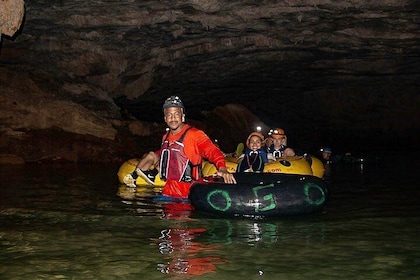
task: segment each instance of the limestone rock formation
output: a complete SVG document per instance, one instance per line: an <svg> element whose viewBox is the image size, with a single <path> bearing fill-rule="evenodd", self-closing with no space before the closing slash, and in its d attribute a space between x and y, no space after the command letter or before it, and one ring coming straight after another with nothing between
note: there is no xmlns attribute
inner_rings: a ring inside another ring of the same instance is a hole
<svg viewBox="0 0 420 280"><path fill-rule="evenodd" d="M24 15L24 0L2 0L0 3L0 42L1 40L1 35L4 34L10 37L14 35L21 25Z"/></svg>
<svg viewBox="0 0 420 280"><path fill-rule="evenodd" d="M265 124L264 128L281 127L287 131L290 145L311 149L324 144L348 150L396 147L395 143L416 144L419 140L419 130L420 31L419 27L420 7L417 1L405 0L368 1L336 0L232 1L225 0L139 1L88 1L74 0L54 2L43 0L28 1L25 6L25 14L20 31L16 32L23 17L23 1L0 0L0 32L8 35L1 40L0 51L0 154L13 154L27 161L67 160L72 161L116 161L140 154L150 148L157 148L164 128L160 106L168 95L179 94L186 105L188 120L206 128L212 138L217 138L228 149L254 129L251 119ZM248 117L235 119L241 113Z"/></svg>

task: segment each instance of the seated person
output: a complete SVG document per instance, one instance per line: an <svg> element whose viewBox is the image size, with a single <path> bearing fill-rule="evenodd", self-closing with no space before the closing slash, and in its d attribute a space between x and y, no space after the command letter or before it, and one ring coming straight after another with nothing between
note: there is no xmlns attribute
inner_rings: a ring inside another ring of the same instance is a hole
<svg viewBox="0 0 420 280"><path fill-rule="evenodd" d="M321 159L324 164L330 164L331 162L330 158L331 156L332 151L331 148L325 147L326 148L322 148L321 151L322 159Z"/></svg>
<svg viewBox="0 0 420 280"><path fill-rule="evenodd" d="M268 162L266 150L263 148L264 142L264 136L259 132L252 132L247 139L246 143L247 147L244 152L239 158L236 172L263 172L265 164Z"/></svg>
<svg viewBox="0 0 420 280"><path fill-rule="evenodd" d="M271 129L269 133L268 134L270 139L272 143L271 145L267 147L267 156L269 161L274 161L277 159L282 157L295 156L295 151L291 148L287 147L287 137L283 129L279 128L275 129Z"/></svg>
<svg viewBox="0 0 420 280"><path fill-rule="evenodd" d="M151 152L147 153L137 165L134 172L125 176L123 182L128 186L136 187L136 176L140 176L146 180L149 184L153 184L154 174L148 174L152 165L159 169L160 177L165 183L162 193L163 195L182 198L187 198L191 187L194 181L202 178L201 167L204 158L206 158L217 167L217 175L223 178L224 182L230 184L236 183L234 176L227 171L225 159L221 152L204 132L187 124L185 118L185 108L182 102L178 96L171 96L165 100L162 109L165 122L168 128L167 132L162 137L162 143L159 151Z"/></svg>

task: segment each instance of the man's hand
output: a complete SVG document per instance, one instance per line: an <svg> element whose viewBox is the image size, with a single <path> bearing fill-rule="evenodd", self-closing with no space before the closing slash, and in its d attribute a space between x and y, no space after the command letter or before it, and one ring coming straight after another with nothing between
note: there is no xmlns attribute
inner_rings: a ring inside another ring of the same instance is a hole
<svg viewBox="0 0 420 280"><path fill-rule="evenodd" d="M235 184L237 183L235 178L234 178L233 174L228 172L226 169L227 168L222 167L217 171L217 175L223 178L224 182L228 184Z"/></svg>

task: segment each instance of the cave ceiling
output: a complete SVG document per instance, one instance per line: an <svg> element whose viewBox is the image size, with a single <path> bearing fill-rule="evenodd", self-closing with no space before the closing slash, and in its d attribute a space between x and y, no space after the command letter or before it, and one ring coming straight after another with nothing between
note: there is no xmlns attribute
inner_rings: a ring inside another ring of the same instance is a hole
<svg viewBox="0 0 420 280"><path fill-rule="evenodd" d="M417 112L420 65L420 2L404 0L365 1L345 0L230 1L224 0L148 1L127 0L109 1L80 1L76 0L58 1L32 0L26 2L25 19L19 31L13 36L2 40L0 66L15 70L30 77L37 83L61 94L74 94L75 85L82 87L97 99L111 100L140 119L161 121L161 104L166 97L173 94L180 95L187 107L188 116L198 118L207 110L229 103L241 103L272 125L284 125L288 128L304 124L309 127L314 126L309 122L346 124L363 122L363 118L333 121L339 117L375 112L371 119L380 120L391 104L401 103L401 111L393 114L405 120ZM366 103L366 108L353 107L352 103ZM338 107L342 113L326 114Z"/></svg>

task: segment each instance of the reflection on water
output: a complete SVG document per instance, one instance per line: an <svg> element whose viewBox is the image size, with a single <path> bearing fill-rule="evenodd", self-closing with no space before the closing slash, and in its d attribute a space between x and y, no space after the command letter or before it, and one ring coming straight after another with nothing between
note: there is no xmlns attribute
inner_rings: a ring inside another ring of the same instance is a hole
<svg viewBox="0 0 420 280"><path fill-rule="evenodd" d="M404 161L398 170L392 165L351 165L331 166L328 180L331 196L325 212L308 216L277 219L221 219L209 218L193 211L188 204L177 204L154 201L160 189L144 188L135 190L118 185L116 177L118 166L68 165L47 166L33 165L22 167L0 167L0 279L176 279L190 277L202 279L417 279L420 272L420 246L418 240L418 227L420 220L419 191L413 168L414 161Z"/></svg>
<svg viewBox="0 0 420 280"><path fill-rule="evenodd" d="M158 242L159 252L165 256L166 262L158 264L158 269L161 273L170 274L177 274L200 275L211 272L215 272L217 269L215 265L223 263L227 261L217 257L213 257L209 256L205 257L198 257L200 253L217 251L217 247L212 245L207 245L194 241L194 237L206 231L204 228L195 228L191 229L181 228L162 229Z"/></svg>

